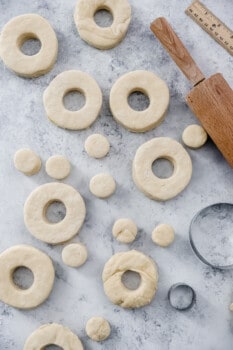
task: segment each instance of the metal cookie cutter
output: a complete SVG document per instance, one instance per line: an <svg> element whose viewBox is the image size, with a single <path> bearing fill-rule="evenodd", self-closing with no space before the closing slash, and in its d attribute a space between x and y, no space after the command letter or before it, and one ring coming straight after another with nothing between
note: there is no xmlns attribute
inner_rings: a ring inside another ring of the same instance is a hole
<svg viewBox="0 0 233 350"><path fill-rule="evenodd" d="M227 203L217 203L200 210L191 221L189 233L190 242L193 250L199 259L204 263L214 268L221 269L228 269L233 268L233 204Z"/></svg>

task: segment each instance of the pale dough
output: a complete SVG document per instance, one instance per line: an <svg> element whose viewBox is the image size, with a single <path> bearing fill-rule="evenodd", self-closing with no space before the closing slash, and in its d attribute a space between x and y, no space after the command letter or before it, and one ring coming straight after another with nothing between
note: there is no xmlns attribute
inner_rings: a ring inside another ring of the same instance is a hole
<svg viewBox="0 0 233 350"><path fill-rule="evenodd" d="M116 184L114 178L110 175L105 173L101 173L96 175L91 179L89 186L91 193L97 197L104 199L109 197L115 192L116 188Z"/></svg>
<svg viewBox="0 0 233 350"><path fill-rule="evenodd" d="M105 319L101 317L93 317L87 321L86 326L86 332L89 338L90 338L95 341L99 342L104 340L108 338L111 332L111 330L109 322Z"/></svg>
<svg viewBox="0 0 233 350"><path fill-rule="evenodd" d="M229 309L232 313L233 311L233 303L231 303L229 307Z"/></svg>
<svg viewBox="0 0 233 350"><path fill-rule="evenodd" d="M73 267L78 267L82 265L86 262L87 258L87 251L86 247L82 244L78 243L74 243L67 245L63 248L62 253L62 259L64 263L68 266Z"/></svg>
<svg viewBox="0 0 233 350"><path fill-rule="evenodd" d="M108 139L104 136L100 134L92 134L87 138L85 142L85 146L84 146L87 153L90 157L97 158L97 159L105 157L109 151L110 147L110 145Z"/></svg>
<svg viewBox="0 0 233 350"><path fill-rule="evenodd" d="M192 162L190 157L182 145L173 139L165 137L161 137L157 138L154 138L140 146L137 151L133 161L133 179L138 188L147 196L155 200L164 201L171 199L180 193L188 184L191 178L192 172ZM155 160L160 159L161 158L167 159L173 163L174 171L171 177L167 178L159 178L153 173L152 166Z"/></svg>
<svg viewBox="0 0 233 350"><path fill-rule="evenodd" d="M112 231L113 236L120 242L125 243L129 243L134 241L136 237L137 233L137 227L134 222L130 219L124 218L120 218L122 219L118 219L114 224Z"/></svg>
<svg viewBox="0 0 233 350"><path fill-rule="evenodd" d="M36 77L45 74L51 70L57 58L58 47L58 43L56 35L53 29L47 20L36 14L25 14L13 18L5 25L1 32L0 39L0 55L5 65L19 75L25 77ZM41 49L37 54L30 56L23 53L20 49L23 43L30 39L38 39L41 44Z"/></svg>
<svg viewBox="0 0 233 350"><path fill-rule="evenodd" d="M85 129L91 126L99 115L102 105L102 93L97 83L89 74L76 70L70 70L61 73L54 78L44 92L43 96L44 108L49 119L59 127L72 130L80 130ZM83 94L86 100L85 105L79 110L75 111L71 111L65 108L63 100L64 96L71 91L77 91Z"/></svg>
<svg viewBox="0 0 233 350"><path fill-rule="evenodd" d="M131 18L131 7L128 1L126 0L79 0L76 7L75 11L74 16L75 23L80 36L85 41L92 46L99 49L109 49L114 47L120 43L126 35L127 31ZM94 14L99 10L107 10L112 14L113 18L113 22L111 26L103 28L97 25L94 19Z"/></svg>
<svg viewBox="0 0 233 350"><path fill-rule="evenodd" d="M182 136L182 139L185 145L191 148L196 149L201 147L206 143L208 136L206 132L203 127L199 125L193 124L194 125L190 125L184 129Z"/></svg>
<svg viewBox="0 0 233 350"><path fill-rule="evenodd" d="M60 180L66 178L70 173L71 165L70 167L70 162L64 157L60 155L54 155L47 160L46 165L46 171L49 176L55 179Z"/></svg>
<svg viewBox="0 0 233 350"><path fill-rule="evenodd" d="M56 323L47 324L43 325L33 332L28 338L25 343L23 350L41 350L45 348L50 345L54 345L58 346L64 350L83 350L83 346L79 338L72 332L68 328Z"/></svg>
<svg viewBox="0 0 233 350"><path fill-rule="evenodd" d="M152 238L153 242L162 247L166 247L170 245L174 240L175 234L174 236L174 231L173 227L167 224L160 224L153 230L152 234Z"/></svg>
<svg viewBox="0 0 233 350"><path fill-rule="evenodd" d="M51 244L57 244L65 242L69 240L75 236L82 226L86 215L86 210L84 201L81 195L72 187L66 184L54 182L56 183L48 183L40 186L33 191L26 200L24 207L24 221L26 226L30 233L38 239ZM63 203L66 209L66 214L63 220L57 223L52 223L47 220L46 215L46 210L50 204L59 201Z"/></svg>
<svg viewBox="0 0 233 350"><path fill-rule="evenodd" d="M17 245L6 250L0 254L0 300L14 307L21 309L29 309L37 307L47 299L53 287L55 275L54 268L51 259L43 252L31 246L25 245ZM26 267L33 273L34 279L33 284L27 289L20 289L13 281L13 272L20 267Z"/></svg>
<svg viewBox="0 0 233 350"><path fill-rule="evenodd" d="M35 174L40 171L41 165L41 160L39 156L36 153L29 149L20 149L15 153L14 158L14 164L16 169L28 176L30 176Z"/></svg>
<svg viewBox="0 0 233 350"><path fill-rule="evenodd" d="M157 268L153 260L141 252L134 250L130 250L132 251L118 253L112 256L107 262L104 267L102 277L105 293L110 300L115 304L125 308L138 308L149 304L153 299L157 289L158 277L158 273ZM122 276L127 271L133 271L138 273L141 278L140 286L135 290L130 290L126 288L122 282Z"/></svg>
<svg viewBox="0 0 233 350"><path fill-rule="evenodd" d="M148 71L140 70L136 70L128 73L120 77L113 86L110 93L110 108L114 118L123 126L133 132L144 132L152 129L158 125L164 119L169 103L169 91L166 83L153 73ZM150 102L149 107L142 111L138 111L131 108L128 102L128 98L130 94L137 91L142 92L149 98Z"/></svg>

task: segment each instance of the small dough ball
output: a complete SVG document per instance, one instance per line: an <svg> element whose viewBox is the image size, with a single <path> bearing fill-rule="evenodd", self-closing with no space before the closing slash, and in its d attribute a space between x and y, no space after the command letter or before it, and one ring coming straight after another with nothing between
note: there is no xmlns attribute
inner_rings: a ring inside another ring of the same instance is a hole
<svg viewBox="0 0 233 350"><path fill-rule="evenodd" d="M93 317L87 321L86 326L86 332L89 337L93 340L99 342L104 340L108 338L110 334L111 330L109 322L105 319L101 317Z"/></svg>
<svg viewBox="0 0 233 350"><path fill-rule="evenodd" d="M232 313L233 311L233 303L231 303L229 307L229 309Z"/></svg>
<svg viewBox="0 0 233 350"><path fill-rule="evenodd" d="M67 245L63 248L62 253L62 259L65 265L72 267L78 267L82 265L86 262L87 258L87 251L86 247L82 244L78 243L73 243L68 245Z"/></svg>
<svg viewBox="0 0 233 350"><path fill-rule="evenodd" d="M41 166L41 162L40 158L36 153L29 149L24 148L26 149L20 149L15 153L14 158L14 164L17 170L18 170L28 176L30 176L35 174L40 171Z"/></svg>
<svg viewBox="0 0 233 350"><path fill-rule="evenodd" d="M194 125L190 125L184 129L182 136L182 139L185 145L191 148L196 149L201 147L206 143L208 136L206 132L203 128L202 126L193 124Z"/></svg>
<svg viewBox="0 0 233 350"><path fill-rule="evenodd" d="M167 224L160 224L153 230L152 234L152 238L153 242L162 247L166 247L170 245L174 240L174 231L173 227Z"/></svg>
<svg viewBox="0 0 233 350"><path fill-rule="evenodd" d="M70 162L64 157L60 155L54 155L47 160L46 165L46 171L49 176L55 179L60 180L66 178L70 173L71 165L70 167Z"/></svg>
<svg viewBox="0 0 233 350"><path fill-rule="evenodd" d="M123 243L129 243L134 241L136 237L137 233L137 227L134 222L130 219L124 218L120 218L122 219L118 219L114 224L112 231L113 236L120 242Z"/></svg>
<svg viewBox="0 0 233 350"><path fill-rule="evenodd" d="M100 134L95 134L91 135L86 139L85 144L84 146L86 151L89 156L95 158L99 159L104 157L108 154L110 147L109 141L108 141L106 137Z"/></svg>
<svg viewBox="0 0 233 350"><path fill-rule="evenodd" d="M89 186L91 193L97 197L102 198L102 199L110 197L115 191L116 189L116 185L115 181L111 175L103 173L102 173L95 175L91 180Z"/></svg>

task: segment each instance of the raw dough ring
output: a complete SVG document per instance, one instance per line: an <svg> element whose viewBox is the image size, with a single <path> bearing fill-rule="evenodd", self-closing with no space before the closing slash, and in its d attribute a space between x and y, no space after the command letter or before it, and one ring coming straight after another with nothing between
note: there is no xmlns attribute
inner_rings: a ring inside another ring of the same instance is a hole
<svg viewBox="0 0 233 350"><path fill-rule="evenodd" d="M46 324L40 327L31 334L26 341L23 350L40 350L45 349L48 345L56 345L60 347L64 350L83 350L83 346L79 338L72 332L68 328L56 323Z"/></svg>
<svg viewBox="0 0 233 350"><path fill-rule="evenodd" d="M44 106L49 119L59 127L72 130L80 130L85 129L92 125L98 116L102 105L102 93L96 81L88 74L81 71L73 70L63 72L54 78L44 92L43 97ZM85 95L86 101L85 105L79 111L71 111L65 108L63 101L64 96L68 93L75 90Z"/></svg>
<svg viewBox="0 0 233 350"><path fill-rule="evenodd" d="M132 132L144 132L152 129L158 125L164 118L169 104L169 91L166 83L153 73L148 71L138 70L126 74L120 77L113 86L110 93L110 106L113 116L119 123ZM150 102L149 107L142 111L138 111L131 108L128 102L129 95L137 91L139 91L145 94L149 98Z"/></svg>
<svg viewBox="0 0 233 350"><path fill-rule="evenodd" d="M58 43L56 35L53 29L47 20L36 14L25 14L12 18L4 27L0 36L0 55L6 66L17 74L24 77L37 77L47 73L52 69L57 57ZM30 56L23 53L20 48L25 41L33 38L39 40L41 44L41 49L37 54Z"/></svg>
<svg viewBox="0 0 233 350"><path fill-rule="evenodd" d="M114 47L123 40L126 34L131 18L131 7L127 0L79 0L75 11L74 18L76 26L81 38L91 45L99 49L109 49ZM113 18L113 22L111 26L103 28L97 25L94 19L94 14L99 10L107 10L112 14Z"/></svg>
<svg viewBox="0 0 233 350"><path fill-rule="evenodd" d="M112 256L105 265L102 275L105 293L110 300L115 304L125 308L138 308L148 304L151 302L156 292L158 280L158 275L157 268L153 260L139 251L131 250L132 251L118 253ZM133 271L139 273L141 278L140 286L135 290L130 290L125 287L121 280L123 275L126 271Z"/></svg>
<svg viewBox="0 0 233 350"><path fill-rule="evenodd" d="M24 208L24 221L26 226L30 233L38 239L51 244L57 244L65 242L69 240L77 234L83 223L86 215L86 210L84 201L80 194L72 187L66 184L53 182L55 183L48 183L38 187L30 194L25 203ZM63 220L57 223L50 223L47 219L45 214L47 209L50 204L57 201L62 202L66 208L66 214Z"/></svg>
<svg viewBox="0 0 233 350"><path fill-rule="evenodd" d="M47 299L52 289L55 275L54 268L51 259L46 254L31 246L23 245L17 245L6 250L0 254L0 299L4 302L14 307L21 309L28 309L37 307ZM13 281L12 276L15 270L20 267L25 267L31 270L34 276L33 284L27 289L20 289Z"/></svg>
<svg viewBox="0 0 233 350"><path fill-rule="evenodd" d="M192 172L192 162L190 157L181 144L170 138L163 137L159 138L155 138L145 143L138 148L133 163L133 179L138 188L147 196L153 199L161 201L165 201L174 197L180 193L188 184L191 178ZM165 158L172 162L174 167L174 171L172 176L168 178L159 178L153 174L152 166L154 161L161 158Z"/></svg>

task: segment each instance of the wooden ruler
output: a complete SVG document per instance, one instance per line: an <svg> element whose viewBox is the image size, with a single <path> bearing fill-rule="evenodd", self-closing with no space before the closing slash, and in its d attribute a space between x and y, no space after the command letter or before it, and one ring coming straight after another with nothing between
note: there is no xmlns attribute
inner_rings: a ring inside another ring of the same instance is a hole
<svg viewBox="0 0 233 350"><path fill-rule="evenodd" d="M193 3L186 9L185 13L188 15L203 29L233 56L233 31L227 27L227 26L199 1L193 1Z"/></svg>

